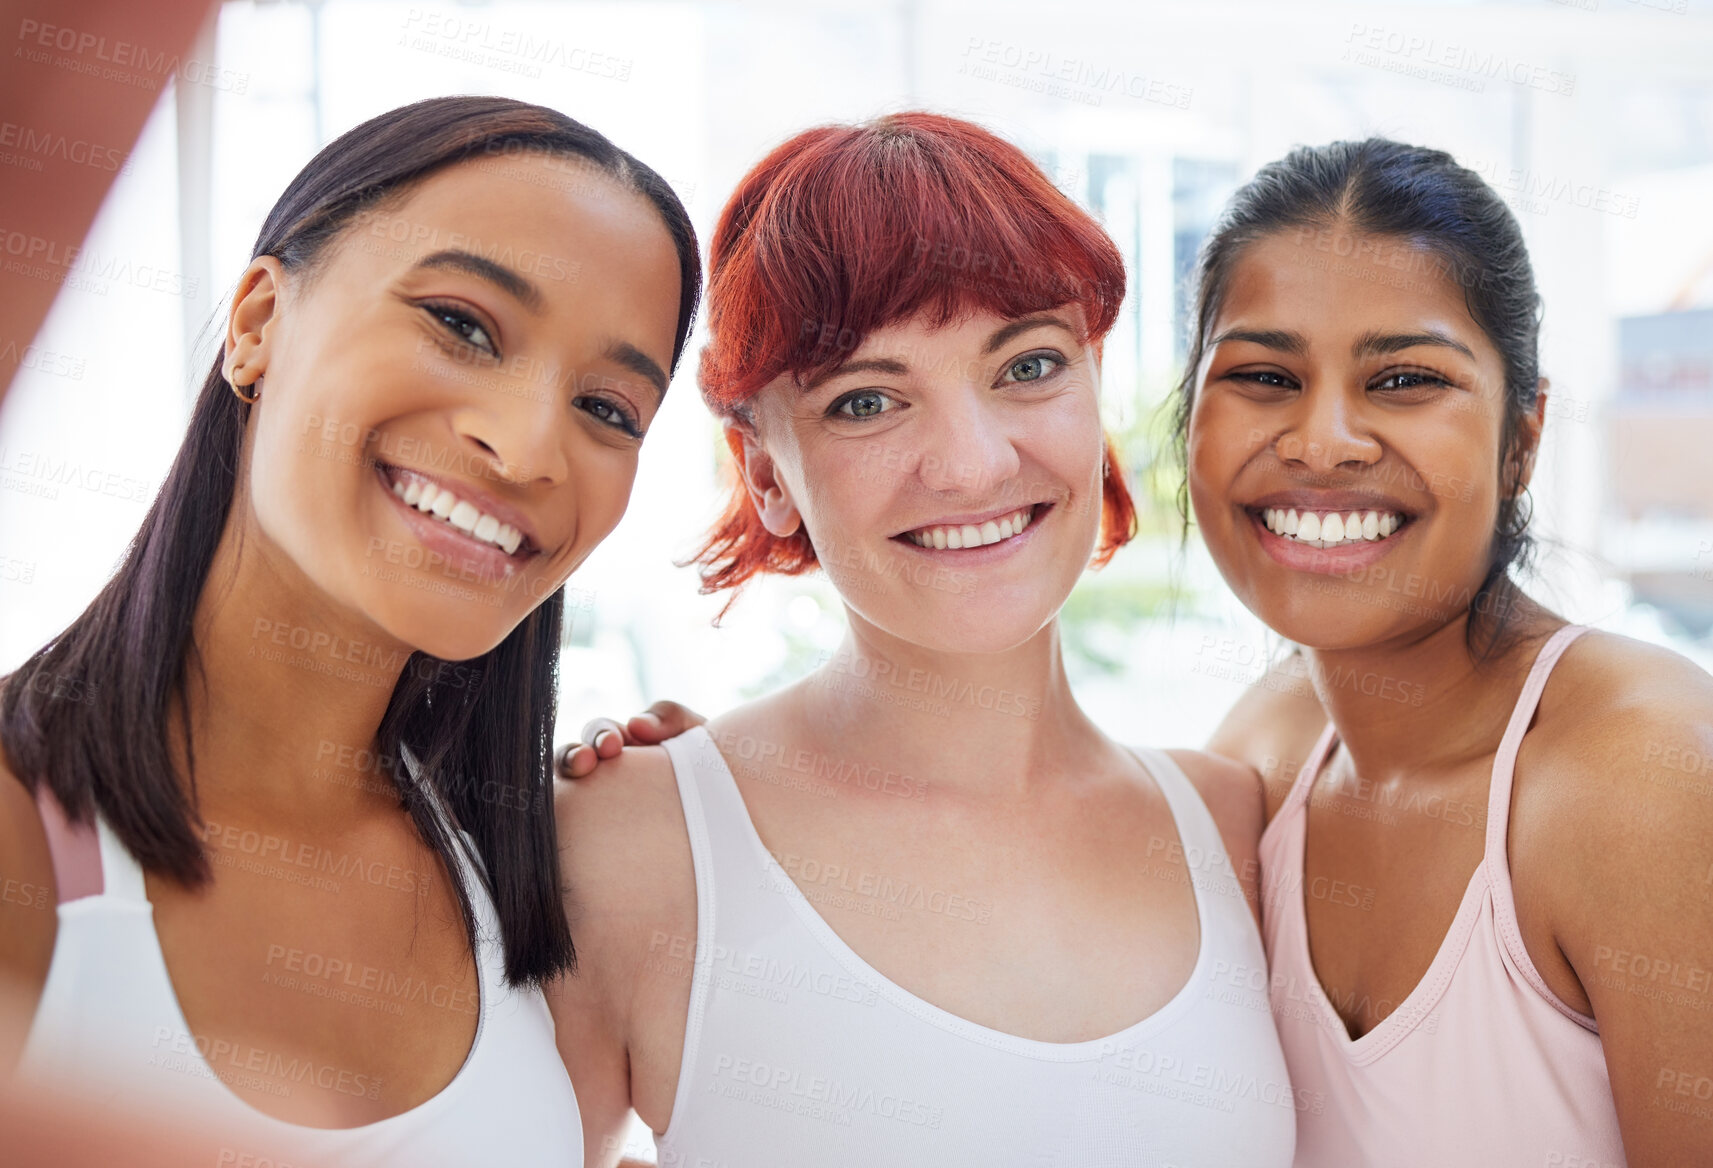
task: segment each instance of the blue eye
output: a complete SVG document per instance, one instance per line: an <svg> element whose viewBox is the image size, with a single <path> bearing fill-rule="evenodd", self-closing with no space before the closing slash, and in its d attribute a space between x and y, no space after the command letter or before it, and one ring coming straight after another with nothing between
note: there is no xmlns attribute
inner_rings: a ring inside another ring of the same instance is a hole
<svg viewBox="0 0 1713 1168"><path fill-rule="evenodd" d="M888 411L893 405L892 400L884 394L871 390L863 390L841 397L832 405L832 412L854 418L870 418Z"/></svg>
<svg viewBox="0 0 1713 1168"><path fill-rule="evenodd" d="M1064 363L1060 358L1047 354L1031 354L1015 361L1008 367L1007 374L1010 379L1017 382L1030 382L1044 379Z"/></svg>

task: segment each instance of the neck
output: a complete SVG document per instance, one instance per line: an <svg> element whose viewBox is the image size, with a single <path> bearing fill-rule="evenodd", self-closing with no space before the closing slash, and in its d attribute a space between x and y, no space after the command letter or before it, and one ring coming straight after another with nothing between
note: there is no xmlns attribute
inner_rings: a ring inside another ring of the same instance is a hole
<svg viewBox="0 0 1713 1168"><path fill-rule="evenodd" d="M238 539L235 530L248 510L239 499L196 608L193 659L187 686L197 803L204 812L210 807L296 822L349 821L355 813L396 805L388 772L373 765L375 736L411 650L364 618L334 604L251 523Z"/></svg>
<svg viewBox="0 0 1713 1168"><path fill-rule="evenodd" d="M1520 616L1519 633L1511 648L1478 665L1467 645L1468 613L1449 622L1387 642L1337 650L1305 649L1315 690L1358 774L1379 781L1407 775L1419 778L1446 771L1496 750L1540 641L1554 627L1549 614L1532 606Z"/></svg>
<svg viewBox="0 0 1713 1168"><path fill-rule="evenodd" d="M1075 701L1065 673L1056 618L1022 645L999 653L950 653L902 641L851 614L848 634L839 649L798 690L806 720L817 736L844 742L865 755L884 754L906 774L932 777L936 786L990 792L1025 793L1041 778L1077 765L1105 741Z"/></svg>

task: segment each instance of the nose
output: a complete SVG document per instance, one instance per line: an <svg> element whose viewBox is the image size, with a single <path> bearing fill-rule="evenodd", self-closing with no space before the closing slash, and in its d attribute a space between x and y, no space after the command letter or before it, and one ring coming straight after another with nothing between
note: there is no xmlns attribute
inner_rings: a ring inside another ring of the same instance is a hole
<svg viewBox="0 0 1713 1168"><path fill-rule="evenodd" d="M1017 474L1022 464L1003 415L990 404L990 395L971 385L941 396L932 407L923 429L917 477L928 490L938 493L985 495Z"/></svg>
<svg viewBox="0 0 1713 1168"><path fill-rule="evenodd" d="M1310 383L1305 385L1286 425L1273 440L1274 452L1284 462L1294 464L1315 474L1329 474L1341 467L1369 465L1379 460L1383 452L1366 421L1367 402L1365 394L1355 400L1342 386Z"/></svg>
<svg viewBox="0 0 1713 1168"><path fill-rule="evenodd" d="M546 386L509 386L490 390L491 400L467 403L454 412L451 425L461 452L482 468L483 472L500 481L521 485L535 483L551 486L565 482L571 466L566 450L566 430L572 423L563 411L568 407Z"/></svg>

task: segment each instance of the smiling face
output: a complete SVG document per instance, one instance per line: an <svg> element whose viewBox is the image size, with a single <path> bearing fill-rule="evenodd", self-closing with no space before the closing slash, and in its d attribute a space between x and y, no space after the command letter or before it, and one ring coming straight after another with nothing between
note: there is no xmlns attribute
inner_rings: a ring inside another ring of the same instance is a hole
<svg viewBox="0 0 1713 1168"><path fill-rule="evenodd" d="M1283 636L1314 649L1337 649L1379 643L1443 624L1466 611L1486 574L1501 495L1499 456L1504 410L1504 369L1501 355L1469 313L1458 285L1416 263L1407 279L1365 279L1396 274L1386 266L1327 265L1292 232L1279 232L1250 244L1234 263L1197 380L1188 436L1190 496L1203 537L1225 579L1243 603ZM1407 243L1362 238L1341 255L1389 255ZM1540 394L1523 443L1531 451L1546 397Z"/></svg>
<svg viewBox="0 0 1713 1168"><path fill-rule="evenodd" d="M915 319L874 331L832 375L804 387L785 375L762 390L753 401L755 432L745 440L745 478L764 524L777 537L805 527L821 565L854 614L901 640L928 648L958 652L996 652L1022 644L1054 617L1089 560L1101 519L1103 439L1098 410L1098 348L1084 343L1081 310L1067 307L1014 320L983 312L935 329Z"/></svg>
<svg viewBox="0 0 1713 1168"><path fill-rule="evenodd" d="M490 650L559 586L618 522L628 501L642 437L661 402L679 314L680 278L677 253L659 214L647 200L586 167L570 185L562 159L526 154L451 166L353 222L308 272L285 272L268 256L250 265L233 309L226 372L265 383L247 426L240 490L249 530L332 600L396 640L445 659L464 660Z"/></svg>

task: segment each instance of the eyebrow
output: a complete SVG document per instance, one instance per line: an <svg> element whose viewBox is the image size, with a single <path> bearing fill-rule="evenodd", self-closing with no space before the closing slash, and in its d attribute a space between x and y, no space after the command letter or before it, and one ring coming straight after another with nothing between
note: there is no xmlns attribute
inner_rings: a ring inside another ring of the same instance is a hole
<svg viewBox="0 0 1713 1168"><path fill-rule="evenodd" d="M804 391L810 391L837 377L854 374L876 373L900 376L907 375L910 371L907 363L898 359L877 357L848 361L803 386ZM1075 332L1063 318L1052 314L1039 314L1006 323L992 334L982 349L983 355L990 355L1017 336L1044 325L1058 326L1068 332Z"/></svg>
<svg viewBox="0 0 1713 1168"><path fill-rule="evenodd" d="M1431 331L1390 334L1370 332L1358 337L1351 348L1354 357L1384 356L1419 346L1433 346L1450 348L1474 360L1475 355L1469 346L1444 333ZM1307 340L1302 334L1287 330L1266 330L1232 329L1221 333L1212 339L1209 347L1215 347L1227 341L1242 341L1304 357L1308 350Z"/></svg>
<svg viewBox="0 0 1713 1168"><path fill-rule="evenodd" d="M1068 332L1075 332L1063 318L1055 314L1044 313L1014 320L996 330L983 348L983 355L990 355L1016 337L1041 326L1048 325L1056 326Z"/></svg>
<svg viewBox="0 0 1713 1168"><path fill-rule="evenodd" d="M638 374L647 380L655 390L658 398L663 399L667 391L669 379L662 367L646 354L628 342L611 342L603 351L603 356Z"/></svg>
<svg viewBox="0 0 1713 1168"><path fill-rule="evenodd" d="M1474 361L1475 355L1470 347L1446 334L1431 330L1414 333L1389 334L1367 333L1360 337L1353 346L1353 354L1358 357L1387 355L1418 346L1433 346L1451 348Z"/></svg>
<svg viewBox="0 0 1713 1168"><path fill-rule="evenodd" d="M1216 347L1228 341L1242 341L1299 356L1306 355L1308 347L1306 339L1299 333L1286 330L1268 330L1230 329L1215 336L1210 343L1210 348Z"/></svg>
<svg viewBox="0 0 1713 1168"><path fill-rule="evenodd" d="M430 254L413 265L416 270L445 270L461 272L482 279L509 294L532 313L540 313L543 299L541 292L535 285L513 270L475 253L459 249L446 249Z"/></svg>

